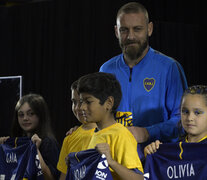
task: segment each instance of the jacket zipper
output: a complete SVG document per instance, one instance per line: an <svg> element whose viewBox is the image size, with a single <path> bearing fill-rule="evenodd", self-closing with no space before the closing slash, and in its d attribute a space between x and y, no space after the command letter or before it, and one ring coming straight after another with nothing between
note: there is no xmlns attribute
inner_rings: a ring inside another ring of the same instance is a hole
<svg viewBox="0 0 207 180"><path fill-rule="evenodd" d="M132 80L132 68L130 68L130 73L129 82L133 81Z"/></svg>

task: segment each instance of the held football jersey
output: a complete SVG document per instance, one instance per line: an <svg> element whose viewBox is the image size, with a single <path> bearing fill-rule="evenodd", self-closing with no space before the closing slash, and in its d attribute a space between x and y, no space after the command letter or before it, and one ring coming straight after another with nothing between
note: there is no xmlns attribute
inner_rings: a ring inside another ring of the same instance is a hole
<svg viewBox="0 0 207 180"><path fill-rule="evenodd" d="M166 180L170 179L189 180L207 180L207 143L189 143L181 142L179 143L171 143L161 144L157 152L151 155L147 155L145 164L144 173L145 180Z"/></svg>
<svg viewBox="0 0 207 180"><path fill-rule="evenodd" d="M77 152L70 153L69 156L70 167L69 168L66 176L66 180L113 180L111 173L109 169L107 160L106 159L105 155L101 155L99 152L94 149L88 149L88 150Z"/></svg>
<svg viewBox="0 0 207 180"><path fill-rule="evenodd" d="M4 144L0 145L0 180L21 180L19 179L28 180L26 179L31 180L35 179L38 180L43 180L43 176L40 165L39 158L37 152L36 146L29 138L25 137L20 137L22 138L9 138Z"/></svg>

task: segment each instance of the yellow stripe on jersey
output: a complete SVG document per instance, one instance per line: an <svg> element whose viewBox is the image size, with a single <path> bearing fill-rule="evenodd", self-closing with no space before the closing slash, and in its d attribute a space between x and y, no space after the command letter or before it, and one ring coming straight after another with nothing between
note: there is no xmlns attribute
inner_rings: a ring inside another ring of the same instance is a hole
<svg viewBox="0 0 207 180"><path fill-rule="evenodd" d="M199 142L200 142L207 138L207 136L204 136L203 138L198 141Z"/></svg>
<svg viewBox="0 0 207 180"><path fill-rule="evenodd" d="M182 159L183 148L182 147L182 142L179 143L179 144L181 151L179 155L180 159Z"/></svg>
<svg viewBox="0 0 207 180"><path fill-rule="evenodd" d="M77 156L77 154L78 152L75 153L75 158L76 158L79 163L80 161Z"/></svg>
<svg viewBox="0 0 207 180"><path fill-rule="evenodd" d="M16 137L15 140L15 147L14 148L18 147L17 146L17 143L18 137Z"/></svg>
<svg viewBox="0 0 207 180"><path fill-rule="evenodd" d="M115 116L115 120L119 123L127 127L128 126L133 126L133 121L132 112L125 112L117 111Z"/></svg>
<svg viewBox="0 0 207 180"><path fill-rule="evenodd" d="M205 136L198 141L196 143L200 142L207 138L207 135ZM185 142L188 143L189 143L188 138L187 140L187 135L185 138Z"/></svg>

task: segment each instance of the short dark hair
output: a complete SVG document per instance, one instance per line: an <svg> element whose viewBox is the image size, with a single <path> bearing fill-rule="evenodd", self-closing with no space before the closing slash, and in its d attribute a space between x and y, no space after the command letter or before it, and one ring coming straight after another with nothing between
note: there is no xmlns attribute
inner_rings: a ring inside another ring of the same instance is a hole
<svg viewBox="0 0 207 180"><path fill-rule="evenodd" d="M74 81L71 85L71 90L77 90L78 82L78 80Z"/></svg>
<svg viewBox="0 0 207 180"><path fill-rule="evenodd" d="M109 96L112 96L114 99L114 104L112 108L112 113L115 113L120 103L122 96L121 88L120 84L114 75L109 73L100 72L97 72L89 74L81 77L78 81L78 88L77 88L79 93L87 93L94 96L95 97L100 100L100 103L102 106Z"/></svg>
<svg viewBox="0 0 207 180"><path fill-rule="evenodd" d="M117 13L117 17L115 18L118 18L120 14L125 13L123 14L136 13L143 12L145 14L147 22L149 22L149 17L147 9L141 4L137 2L130 2L126 4L125 4L119 9Z"/></svg>

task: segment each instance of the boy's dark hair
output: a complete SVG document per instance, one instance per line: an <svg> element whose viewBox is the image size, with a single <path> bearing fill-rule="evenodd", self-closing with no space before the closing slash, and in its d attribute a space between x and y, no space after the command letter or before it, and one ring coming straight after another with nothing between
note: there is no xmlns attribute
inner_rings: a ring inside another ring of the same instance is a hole
<svg viewBox="0 0 207 180"><path fill-rule="evenodd" d="M118 81L114 75L107 73L99 72L95 72L97 73L88 74L84 76L81 77L78 81L78 85L77 89L79 93L87 93L94 96L95 97L100 100L100 103L102 106L109 96L112 96L114 99L114 104L112 108L112 113L115 113L120 103L122 96L121 87Z"/></svg>
<svg viewBox="0 0 207 180"><path fill-rule="evenodd" d="M78 80L74 81L71 85L71 90L77 90L78 82Z"/></svg>

